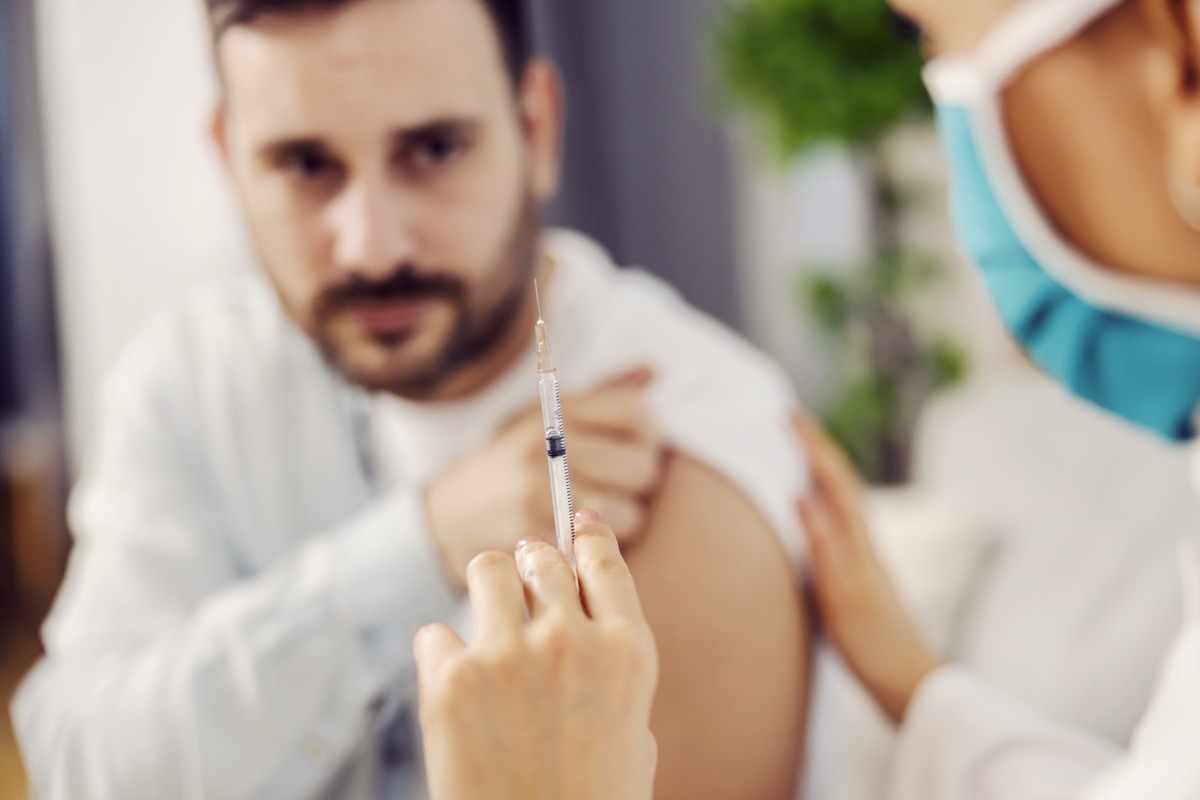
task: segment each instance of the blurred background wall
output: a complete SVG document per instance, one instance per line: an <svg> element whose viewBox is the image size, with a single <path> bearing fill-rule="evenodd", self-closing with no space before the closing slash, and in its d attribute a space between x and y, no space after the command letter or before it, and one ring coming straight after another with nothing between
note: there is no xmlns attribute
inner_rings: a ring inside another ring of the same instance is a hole
<svg viewBox="0 0 1200 800"><path fill-rule="evenodd" d="M534 3L536 33L543 50L558 64L566 80L568 101L567 168L562 193L550 211L550 220L581 229L607 245L619 263L641 265L665 277L695 304L732 325L743 321L742 292L735 267L734 154L724 125L719 120L707 44L719 0L675 0L669 3L640 0L539 0Z"/></svg>
<svg viewBox="0 0 1200 800"><path fill-rule="evenodd" d="M48 606L60 575L66 550L63 513L66 485L62 438L62 409L59 378L58 340L52 248L45 195L34 28L34 0L8 0L0 5L0 700L7 706L8 691L36 655L36 625ZM6 713L0 726L0 797L20 797L21 771Z"/></svg>
<svg viewBox="0 0 1200 800"><path fill-rule="evenodd" d="M162 303L204 280L251 265L251 257L216 158L204 135L214 92L199 0L116 0L100 3L83 0L37 0L38 39L46 123L49 183L58 254L64 370L72 459L75 464L85 455L92 431L93 400L102 377L124 345Z"/></svg>

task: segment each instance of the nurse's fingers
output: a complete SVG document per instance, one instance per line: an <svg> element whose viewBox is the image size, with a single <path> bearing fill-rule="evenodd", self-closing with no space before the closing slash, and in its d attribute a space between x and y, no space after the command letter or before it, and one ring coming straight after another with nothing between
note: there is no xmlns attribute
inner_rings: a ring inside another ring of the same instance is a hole
<svg viewBox="0 0 1200 800"><path fill-rule="evenodd" d="M647 624L632 576L622 556L615 535L594 511L582 511L577 517L575 552L580 588L589 616L596 620L617 619L630 622L641 628Z"/></svg>
<svg viewBox="0 0 1200 800"><path fill-rule="evenodd" d="M426 626L419 630L414 639L413 650L417 668L420 689L423 693L442 671L450 660L464 652L467 648L459 636L443 624L434 624Z"/></svg>
<svg viewBox="0 0 1200 800"><path fill-rule="evenodd" d="M813 570L813 576L819 590L835 591L853 583L857 578L856 571L862 564L857 557L858 551L849 530L833 512L827 500L817 491L800 500L797 508L809 549Z"/></svg>
<svg viewBox="0 0 1200 800"><path fill-rule="evenodd" d="M812 492L822 495L841 530L858 549L859 555L869 555L875 552L863 507L863 486L854 467L841 449L817 423L803 416L795 416L792 423L810 456L815 486Z"/></svg>
<svg viewBox="0 0 1200 800"><path fill-rule="evenodd" d="M583 614L575 576L567 562L554 546L537 540L528 540L519 545L516 552L516 563L525 586L525 593L531 616L536 618L553 610L575 617L582 618Z"/></svg>
<svg viewBox="0 0 1200 800"><path fill-rule="evenodd" d="M824 492L835 514L839 516L844 525L857 534L863 526L861 505L862 501L861 482L853 466L840 448L816 422L802 415L794 415L793 420L793 429L803 444L809 457L814 479L818 489Z"/></svg>
<svg viewBox="0 0 1200 800"><path fill-rule="evenodd" d="M512 556L498 552L485 552L475 557L467 567L467 581L471 604L477 623L477 639L480 643L512 641L520 632L525 623L527 610L524 586Z"/></svg>

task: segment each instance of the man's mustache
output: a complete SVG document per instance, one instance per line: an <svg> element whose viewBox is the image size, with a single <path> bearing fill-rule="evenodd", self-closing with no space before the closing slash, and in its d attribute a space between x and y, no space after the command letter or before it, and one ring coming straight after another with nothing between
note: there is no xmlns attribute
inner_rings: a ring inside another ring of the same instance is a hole
<svg viewBox="0 0 1200 800"><path fill-rule="evenodd" d="M450 276L423 273L410 266L400 268L384 280L370 280L355 275L339 286L326 290L320 303L322 313L329 313L343 306L361 303L399 301L415 301L439 298L458 300L465 296L466 288L461 281Z"/></svg>

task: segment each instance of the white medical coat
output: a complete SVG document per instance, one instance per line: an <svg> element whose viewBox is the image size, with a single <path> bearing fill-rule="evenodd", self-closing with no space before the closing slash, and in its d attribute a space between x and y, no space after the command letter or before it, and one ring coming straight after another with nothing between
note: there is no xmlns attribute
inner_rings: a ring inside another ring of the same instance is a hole
<svg viewBox="0 0 1200 800"><path fill-rule="evenodd" d="M902 728L889 798L893 800L1193 800L1200 798L1200 541L1188 540L1181 545L1180 559L1185 589L1185 624L1165 659L1153 701L1135 732L1130 749L1123 752L1107 741L1044 716L957 666L946 666L931 676L918 688Z"/></svg>

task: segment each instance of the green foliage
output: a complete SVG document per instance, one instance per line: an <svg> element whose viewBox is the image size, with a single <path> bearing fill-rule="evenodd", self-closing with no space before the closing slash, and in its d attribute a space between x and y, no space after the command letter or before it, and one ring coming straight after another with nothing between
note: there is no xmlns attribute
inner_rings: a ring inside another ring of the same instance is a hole
<svg viewBox="0 0 1200 800"><path fill-rule="evenodd" d="M969 368L969 356L964 348L958 343L949 339L943 338L933 341L926 352L927 369L932 378L934 388L945 388L958 384L966 378Z"/></svg>
<svg viewBox="0 0 1200 800"><path fill-rule="evenodd" d="M888 466L889 461L884 444L894 436L893 428L901 406L900 395L896 383L878 374L870 373L844 385L837 401L823 416L822 422L828 432L844 451L862 475L873 483L890 482Z"/></svg>
<svg viewBox="0 0 1200 800"><path fill-rule="evenodd" d="M944 270L941 264L931 258L917 254L902 248L893 246L886 249L870 267L868 272L870 287L880 298L899 298L911 295L936 284L938 280L944 276Z"/></svg>
<svg viewBox="0 0 1200 800"><path fill-rule="evenodd" d="M904 304L939 279L943 271L935 261L892 247L874 261L851 271L823 271L800 282L801 304L808 316L829 340L841 374L838 393L821 418L825 426L866 479L877 484L903 483L907 478L912 435L921 406L932 392L958 384L966 378L970 361L964 348L950 338L936 337L927 342L917 340Z"/></svg>
<svg viewBox="0 0 1200 800"><path fill-rule="evenodd" d="M741 0L730 5L717 29L717 51L727 93L736 104L755 110L770 128L784 157L791 157L817 142L837 142L857 146L871 145L895 125L909 117L927 115L931 107L920 78L921 56L917 46L897 37L884 0Z"/></svg>
<svg viewBox="0 0 1200 800"><path fill-rule="evenodd" d="M716 31L715 43L726 95L736 105L758 115L784 159L791 159L817 143L839 143L862 152L873 182L872 260L853 271L826 271L801 283L800 303L811 320L829 338L840 373L838 394L822 417L827 428L868 480L878 483L903 483L908 477L912 438L920 408L932 392L963 380L969 364L965 350L949 339L919 340L906 301L944 278L942 264L903 245L899 221L911 207L928 203L921 187L899 185L891 176L880 142L895 126L912 118L928 117L932 106L920 80L921 55L916 45L898 38L885 0L731 0Z"/></svg>
<svg viewBox="0 0 1200 800"><path fill-rule="evenodd" d="M809 311L813 320L826 334L835 336L847 328L851 318L852 308L848 290L844 283L829 275L821 275L801 286L802 301Z"/></svg>

